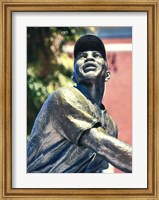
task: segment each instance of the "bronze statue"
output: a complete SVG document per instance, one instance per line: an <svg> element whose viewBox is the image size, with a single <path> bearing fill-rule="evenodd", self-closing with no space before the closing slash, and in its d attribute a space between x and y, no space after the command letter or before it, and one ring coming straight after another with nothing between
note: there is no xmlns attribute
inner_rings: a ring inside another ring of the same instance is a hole
<svg viewBox="0 0 159 200"><path fill-rule="evenodd" d="M105 48L101 40L97 37L93 35L84 35L76 42L74 50L74 68L73 79L76 84L74 87L62 88L57 90L50 95L42 107L36 119L28 142L27 151L27 172L30 173L102 173L103 170L108 168L109 164L110 163L117 168L125 172L132 173L132 147L122 142L117 139L118 134L117 125L107 111L102 103L102 99L105 87L105 81L109 80L110 74L108 70Z"/></svg>

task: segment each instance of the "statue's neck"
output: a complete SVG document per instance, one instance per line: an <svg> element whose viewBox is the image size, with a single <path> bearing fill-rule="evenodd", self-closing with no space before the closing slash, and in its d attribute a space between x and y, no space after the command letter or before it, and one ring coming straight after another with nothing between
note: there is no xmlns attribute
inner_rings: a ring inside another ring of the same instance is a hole
<svg viewBox="0 0 159 200"><path fill-rule="evenodd" d="M104 83L99 85L100 84L87 84L89 85L79 83L78 85L77 83L77 87L79 91L83 93L86 97L92 101L92 103L95 103L99 106L97 107L101 107L101 104L102 100L105 87L104 88Z"/></svg>

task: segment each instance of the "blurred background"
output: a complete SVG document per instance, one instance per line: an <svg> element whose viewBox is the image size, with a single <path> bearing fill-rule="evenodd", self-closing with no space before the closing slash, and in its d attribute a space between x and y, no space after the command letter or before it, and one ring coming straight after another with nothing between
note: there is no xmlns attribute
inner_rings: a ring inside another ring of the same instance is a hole
<svg viewBox="0 0 159 200"><path fill-rule="evenodd" d="M106 84L106 91L103 99L103 103L108 111L117 123L119 132L118 134L118 138L127 143L132 145L132 28L130 27L28 27L27 30L27 136L29 136L36 117L41 107L48 96L55 90L60 87L73 86L74 84L72 80L73 64L73 50L75 42L79 37L85 34L94 34L101 38L105 46L109 69L111 73L111 78ZM120 171L112 167L110 167L107 173L120 173Z"/></svg>

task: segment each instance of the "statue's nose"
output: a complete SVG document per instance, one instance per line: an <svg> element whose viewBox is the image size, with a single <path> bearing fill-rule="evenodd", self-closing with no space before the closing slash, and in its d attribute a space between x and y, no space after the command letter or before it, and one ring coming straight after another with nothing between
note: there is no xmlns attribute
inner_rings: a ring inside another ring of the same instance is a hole
<svg viewBox="0 0 159 200"><path fill-rule="evenodd" d="M94 57L93 57L92 53L88 53L87 58L86 56L85 62L91 61L95 61Z"/></svg>
<svg viewBox="0 0 159 200"><path fill-rule="evenodd" d="M93 57L89 57L85 59L85 62L91 61L95 61Z"/></svg>

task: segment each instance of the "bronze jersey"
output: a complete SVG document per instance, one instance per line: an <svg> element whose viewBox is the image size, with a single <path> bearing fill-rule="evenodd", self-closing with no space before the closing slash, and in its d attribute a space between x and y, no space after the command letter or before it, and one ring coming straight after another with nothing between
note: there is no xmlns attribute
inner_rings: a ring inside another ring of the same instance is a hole
<svg viewBox="0 0 159 200"><path fill-rule="evenodd" d="M27 172L30 173L96 173L108 168L108 162L101 157L96 153L84 146L80 146L79 141L82 134L87 130L92 128L97 124L103 128L105 132L114 137L117 137L117 128L116 124L110 115L109 115L102 104L100 109L95 103L93 103L82 94L77 88L73 87L69 87L67 88L61 88L57 90L51 95L47 99L41 109L37 117L27 144Z"/></svg>

